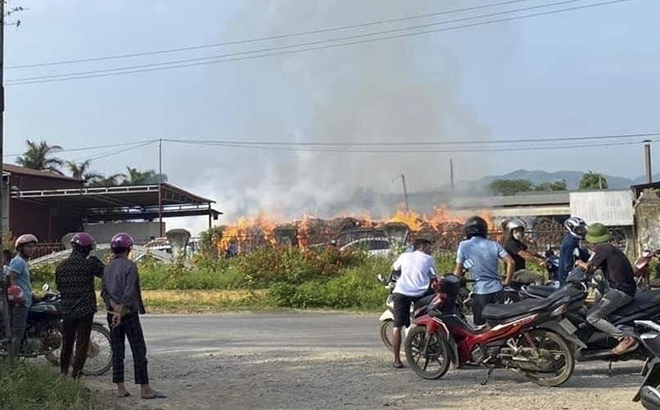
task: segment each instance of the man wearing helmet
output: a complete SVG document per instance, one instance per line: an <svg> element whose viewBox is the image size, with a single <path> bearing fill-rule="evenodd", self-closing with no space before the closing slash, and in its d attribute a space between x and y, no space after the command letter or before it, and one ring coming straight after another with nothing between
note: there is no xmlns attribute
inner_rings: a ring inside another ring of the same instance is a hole
<svg viewBox="0 0 660 410"><path fill-rule="evenodd" d="M507 273L504 285L508 285L512 280L515 266L513 260L499 243L488 239L488 225L483 218L475 216L468 219L463 227L467 239L461 242L458 248L454 275L463 276L466 270L470 271L476 283L473 289L473 306L474 324L479 325L486 323L482 317L482 311L487 303L504 303L503 285L499 275L499 259L503 260L506 266Z"/></svg>
<svg viewBox="0 0 660 410"><path fill-rule="evenodd" d="M576 260L576 253L579 253L579 259L585 262L589 259L589 255L580 246L580 242L586 234L587 229L587 225L585 221L578 217L572 217L567 219L564 223L567 233L562 241L560 249L560 258L558 270L558 275L561 287L565 284L567 276L574 267Z"/></svg>
<svg viewBox="0 0 660 410"><path fill-rule="evenodd" d="M20 353L21 344L26 326L29 309L32 304L32 292L30 274L27 262L34 253L38 240L33 234L24 234L19 237L15 243L17 254L11 261L8 266L6 275L10 286L16 286L21 289L22 296L14 304L12 311L12 321L11 325L13 330L14 344L17 353Z"/></svg>
<svg viewBox="0 0 660 410"><path fill-rule="evenodd" d="M133 261L129 260L128 256L132 249L134 241L130 235L123 233L114 235L111 241L111 248L115 258L105 267L103 277L102 296L105 302L108 313L108 322L111 329L111 337L113 381L118 387L117 397L126 397L130 396L124 385L124 371L125 339L128 339L133 355L135 383L141 385L141 394L143 399L151 399L166 398L163 394L155 391L150 387L147 367L146 346L139 315L146 313L142 299L139 277L137 267Z"/></svg>
<svg viewBox="0 0 660 410"><path fill-rule="evenodd" d="M544 260L539 255L530 253L527 245L523 242L526 224L521 218L514 218L506 223L506 238L504 242L504 248L509 255L513 258L515 265L515 272L513 278L513 282L528 284L535 283L539 285L543 284L543 275L528 270L526 265L527 261L540 265L544 265Z"/></svg>
<svg viewBox="0 0 660 410"><path fill-rule="evenodd" d="M61 295L61 309L63 320L63 341L60 360L60 369L63 376L68 374L75 340L76 350L73 362L72 377L79 378L86 360L88 347L94 316L97 310L94 277L103 277L104 264L94 256L89 256L95 245L95 240L91 235L81 232L74 235L71 240L72 248L70 256L57 267L55 274L56 285Z"/></svg>

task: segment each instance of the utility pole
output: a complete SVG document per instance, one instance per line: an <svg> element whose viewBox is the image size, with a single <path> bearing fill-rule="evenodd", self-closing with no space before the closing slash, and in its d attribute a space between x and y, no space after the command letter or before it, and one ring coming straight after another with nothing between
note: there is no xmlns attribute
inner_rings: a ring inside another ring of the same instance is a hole
<svg viewBox="0 0 660 410"><path fill-rule="evenodd" d="M646 174L647 184L651 184L653 181L652 167L651 160L651 141L649 140L645 140L644 142L645 162Z"/></svg>
<svg viewBox="0 0 660 410"><path fill-rule="evenodd" d="M451 188L453 192L455 187L454 174L453 160L451 157L449 160L450 176L450 178Z"/></svg>
<svg viewBox="0 0 660 410"><path fill-rule="evenodd" d="M4 155L4 107L5 103L4 82L4 53L5 55L4 40L5 10L5 0L0 0L0 161L0 181L2 181ZM14 347L8 305L7 284L3 273L0 279L0 303L2 307L2 319L4 327L4 335L0 335L0 337L5 337L1 344L6 345L7 357L11 367L14 363ZM0 250L3 250L2 237L1 233L4 233L2 205L6 199L3 191L5 184L0 182ZM9 199L9 187L7 187L7 202Z"/></svg>
<svg viewBox="0 0 660 410"><path fill-rule="evenodd" d="M404 198L406 209L407 214L410 214L410 209L409 205L407 189L406 185L405 176L404 174L401 174L402 185L403 189Z"/></svg>
<svg viewBox="0 0 660 410"><path fill-rule="evenodd" d="M158 191L159 213L159 235L161 238L164 237L163 226L163 191L162 187L163 183L162 162L162 137L159 141L159 187Z"/></svg>

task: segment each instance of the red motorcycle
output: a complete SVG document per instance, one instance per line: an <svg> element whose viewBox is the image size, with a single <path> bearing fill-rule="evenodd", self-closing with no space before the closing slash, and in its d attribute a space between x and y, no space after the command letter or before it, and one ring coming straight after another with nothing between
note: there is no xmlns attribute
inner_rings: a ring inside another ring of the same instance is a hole
<svg viewBox="0 0 660 410"><path fill-rule="evenodd" d="M650 266L653 259L660 257L660 250L652 251L647 249L642 252L640 257L635 261L634 268L634 274L639 288L655 287L659 287L660 285L659 281L656 279L652 282L650 279Z"/></svg>
<svg viewBox="0 0 660 410"><path fill-rule="evenodd" d="M453 300L460 290L460 279L455 276L447 276L441 280L439 292L427 308L427 314L417 318L405 341L405 350L408 363L414 372L426 379L439 379L446 373L451 365L455 368L478 365L486 367L488 371L482 384L486 384L492 371L497 368L505 368L521 372L537 384L545 386L558 386L566 382L573 373L575 361L572 344L581 345L580 341L571 335L577 330L563 315L576 303L582 303L582 300L571 300L564 296L541 299L530 299L507 305L490 304L484 308L483 316L488 322L488 326L474 327L461 314L456 314Z"/></svg>

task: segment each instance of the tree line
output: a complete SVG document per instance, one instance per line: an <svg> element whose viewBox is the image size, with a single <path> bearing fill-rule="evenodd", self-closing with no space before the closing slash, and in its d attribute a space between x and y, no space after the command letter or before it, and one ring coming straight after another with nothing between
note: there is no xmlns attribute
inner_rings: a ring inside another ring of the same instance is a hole
<svg viewBox="0 0 660 410"><path fill-rule="evenodd" d="M152 169L141 170L127 166L126 173L119 173L107 175L91 170L91 159L80 162L65 160L57 156L57 153L63 149L60 145L51 145L44 141L38 142L27 140L27 149L16 161L18 165L31 169L49 172L82 180L85 186L94 187L107 187L123 185L135 185L156 184L161 181L161 175ZM162 174L162 181L167 182L167 176Z"/></svg>
<svg viewBox="0 0 660 410"><path fill-rule="evenodd" d="M537 184L525 179L495 179L489 185L491 192L498 196L510 196L525 192L543 192L564 191L568 191L566 181L562 180ZM608 184L606 179L603 175L590 171L582 176L579 185L579 189L587 190L594 189L608 189Z"/></svg>

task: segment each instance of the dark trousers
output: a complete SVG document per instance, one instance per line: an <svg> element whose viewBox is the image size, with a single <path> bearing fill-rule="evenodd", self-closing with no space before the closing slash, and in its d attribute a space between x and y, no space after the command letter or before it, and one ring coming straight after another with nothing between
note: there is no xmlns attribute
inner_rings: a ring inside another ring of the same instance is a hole
<svg viewBox="0 0 660 410"><path fill-rule="evenodd" d="M119 326L112 327L113 314L108 314L108 322L111 329L111 338L113 377L113 383L124 383L124 377L125 339L128 338L132 353L134 364L135 383L140 385L149 384L146 355L147 351L142 328L140 322L138 313L130 313L123 317Z"/></svg>
<svg viewBox="0 0 660 410"><path fill-rule="evenodd" d="M485 306L490 303L496 303L500 304L504 302L504 292L502 291L488 294L473 294L472 297L473 302L472 305L473 317L475 325L479 326L484 324L485 322L482 316L482 312Z"/></svg>
<svg viewBox="0 0 660 410"><path fill-rule="evenodd" d="M64 319L63 324L63 341L60 360L61 373L65 375L69 373L68 372L75 342L75 356L73 362L72 376L76 378L80 377L83 368L87 357L90 337L94 316L90 315L79 318L72 318Z"/></svg>
<svg viewBox="0 0 660 410"><path fill-rule="evenodd" d="M15 352L17 356L20 354L23 341L27 325L27 321L29 312L29 308L23 305L19 306L15 306L11 308L11 325L12 329Z"/></svg>

